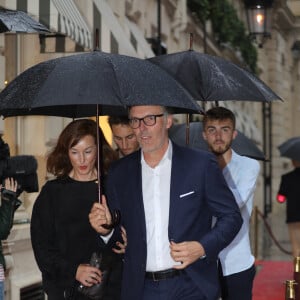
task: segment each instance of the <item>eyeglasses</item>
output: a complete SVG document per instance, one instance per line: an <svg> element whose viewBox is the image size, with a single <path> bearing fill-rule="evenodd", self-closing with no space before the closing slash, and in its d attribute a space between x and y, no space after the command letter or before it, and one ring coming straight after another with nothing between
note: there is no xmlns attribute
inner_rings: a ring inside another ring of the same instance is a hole
<svg viewBox="0 0 300 300"><path fill-rule="evenodd" d="M142 120L144 124L144 125L149 126L154 126L156 123L156 119L157 117L161 117L165 115L164 113L162 114L152 115L148 115L142 118L133 118L129 119L129 123L132 129L136 129L140 127L141 123Z"/></svg>

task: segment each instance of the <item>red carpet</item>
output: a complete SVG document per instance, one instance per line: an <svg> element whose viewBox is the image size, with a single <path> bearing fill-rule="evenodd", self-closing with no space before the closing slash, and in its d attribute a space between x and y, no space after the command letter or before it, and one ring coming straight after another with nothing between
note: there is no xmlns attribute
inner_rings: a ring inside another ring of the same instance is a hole
<svg viewBox="0 0 300 300"><path fill-rule="evenodd" d="M253 300L285 300L285 280L293 280L293 262L287 261L256 261L257 270L256 277L255 276L253 291Z"/></svg>

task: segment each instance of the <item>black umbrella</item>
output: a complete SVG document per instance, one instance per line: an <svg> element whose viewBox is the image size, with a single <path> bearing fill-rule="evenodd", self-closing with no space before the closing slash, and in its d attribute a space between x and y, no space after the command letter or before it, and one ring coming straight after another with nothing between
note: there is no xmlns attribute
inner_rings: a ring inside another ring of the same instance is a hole
<svg viewBox="0 0 300 300"><path fill-rule="evenodd" d="M233 150L237 152L238 154L259 160L265 161L266 159L262 151L257 147L255 143L238 130L237 137L233 141L232 146ZM200 149L204 150L209 151L207 144L207 142L203 139L202 132L203 127L201 122L192 122L188 125L190 126L189 131L189 140L188 147ZM187 144L186 141L186 124L178 124L172 126L169 130L169 135L172 140L176 143L183 146Z"/></svg>
<svg viewBox="0 0 300 300"><path fill-rule="evenodd" d="M21 11L5 9L0 7L0 33L7 32L13 32L36 33L49 33L50 31L43 25L35 20L27 14L25 12Z"/></svg>
<svg viewBox="0 0 300 300"><path fill-rule="evenodd" d="M257 101L268 102L279 99L282 100L278 95L273 92L270 88L257 77L248 71L231 62L219 57L201 53L191 50L154 57L148 60L165 70L177 80L188 90L195 100L204 101L224 101L228 100L249 101Z"/></svg>
<svg viewBox="0 0 300 300"><path fill-rule="evenodd" d="M300 161L300 137L294 137L292 138L291 138L286 141L278 146L279 151L281 155L281 156L289 158L293 160Z"/></svg>
<svg viewBox="0 0 300 300"><path fill-rule="evenodd" d="M5 117L27 115L46 115L76 118L83 117L96 116L99 123L98 115L117 114L126 112L125 107L135 105L161 105L173 108L175 112L198 112L202 110L198 105L180 84L163 70L147 61L129 56L94 51L87 53L58 58L40 63L28 69L15 78L0 94L0 114ZM101 200L100 175L100 159L98 159L98 174L99 200ZM118 217L116 213L115 218L117 223ZM100 140L98 136L98 145L100 145Z"/></svg>
<svg viewBox="0 0 300 300"><path fill-rule="evenodd" d="M148 61L128 56L95 51L86 53L57 58L40 63L28 69L15 78L0 94L0 113L3 117L26 115L45 115L69 117L73 118L95 116L97 104L99 108L99 114L103 115L112 114L119 114L125 107L135 105L162 105L174 108L174 112L193 112L197 113L201 110L199 106L179 83L163 70Z"/></svg>

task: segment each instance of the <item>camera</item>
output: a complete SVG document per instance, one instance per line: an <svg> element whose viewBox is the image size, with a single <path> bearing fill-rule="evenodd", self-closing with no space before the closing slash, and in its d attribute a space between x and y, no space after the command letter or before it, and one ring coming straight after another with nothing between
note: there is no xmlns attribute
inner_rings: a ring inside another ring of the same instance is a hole
<svg viewBox="0 0 300 300"><path fill-rule="evenodd" d="M10 150L8 144L4 142L0 135L0 182L4 187L4 180L9 177L17 181L18 185L16 193L19 195L24 191L29 193L34 192L38 192L38 186L37 165L37 161L34 156L26 155L15 156L11 157L10 154Z"/></svg>

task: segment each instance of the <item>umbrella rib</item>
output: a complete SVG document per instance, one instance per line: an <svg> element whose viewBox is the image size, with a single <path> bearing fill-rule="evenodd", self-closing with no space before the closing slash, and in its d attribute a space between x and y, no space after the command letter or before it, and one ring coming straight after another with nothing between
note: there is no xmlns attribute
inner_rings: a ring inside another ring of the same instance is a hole
<svg viewBox="0 0 300 300"><path fill-rule="evenodd" d="M125 98L123 97L119 82L118 78L116 74L117 74L116 70L115 65L114 65L112 60L111 57L107 56L106 55L104 59L112 66L112 68L115 80L116 84L117 83L119 95L120 95L121 99L118 99L120 105L124 107L124 103L120 100Z"/></svg>

